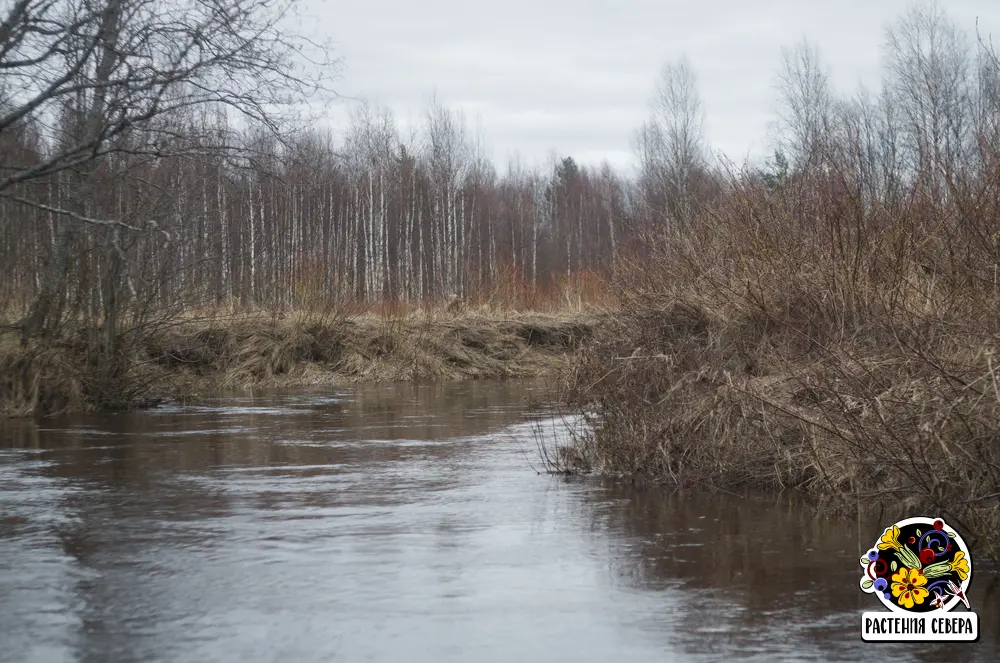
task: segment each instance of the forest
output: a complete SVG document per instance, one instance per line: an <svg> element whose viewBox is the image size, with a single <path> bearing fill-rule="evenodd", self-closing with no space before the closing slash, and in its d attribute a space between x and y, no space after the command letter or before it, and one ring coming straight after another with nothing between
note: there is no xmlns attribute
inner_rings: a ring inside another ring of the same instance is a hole
<svg viewBox="0 0 1000 663"><path fill-rule="evenodd" d="M90 198L79 218L62 213L73 182L65 170L13 186L3 201L3 299L9 311L27 310L41 291L42 276L61 242L70 241L58 317L100 319L109 299L140 301L157 307L275 309L286 310L360 302L432 300L453 293L467 299L483 295L500 282L516 283L524 291L544 291L586 272L610 274L633 213L627 184L609 167L587 170L566 156L544 175L512 164L499 173L469 138L461 115L438 104L429 109L423 137L404 143L389 110L363 105L339 141L329 133L304 131L287 138L226 126L224 118L208 110L156 130L171 137L157 148L184 156L157 158L126 135L88 176ZM48 149L42 130L27 121L7 134L4 149L19 156L19 169L41 164ZM94 286L101 281L120 291L113 294ZM238 158L226 149L239 143ZM67 240L65 228L80 228Z"/></svg>

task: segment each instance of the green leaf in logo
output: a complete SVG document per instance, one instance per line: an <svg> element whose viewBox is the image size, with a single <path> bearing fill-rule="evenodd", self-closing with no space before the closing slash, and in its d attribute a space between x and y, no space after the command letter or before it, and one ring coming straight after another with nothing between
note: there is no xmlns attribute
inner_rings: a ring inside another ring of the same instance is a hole
<svg viewBox="0 0 1000 663"><path fill-rule="evenodd" d="M862 587L864 590L868 590L872 587L874 583L871 579L868 579L863 582Z"/></svg>
<svg viewBox="0 0 1000 663"><path fill-rule="evenodd" d="M890 565L890 568L892 572L896 571L898 567L897 561L893 560Z"/></svg>

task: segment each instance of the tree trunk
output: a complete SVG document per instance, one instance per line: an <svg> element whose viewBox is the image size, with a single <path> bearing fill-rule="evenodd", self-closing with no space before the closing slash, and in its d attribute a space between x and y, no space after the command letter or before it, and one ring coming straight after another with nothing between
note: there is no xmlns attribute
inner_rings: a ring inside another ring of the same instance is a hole
<svg viewBox="0 0 1000 663"><path fill-rule="evenodd" d="M80 221L69 216L60 228L52 255L46 267L40 290L22 324L22 344L31 336L48 336L60 326L62 314L62 301L65 295L70 251L78 232ZM98 135L101 130L106 102L106 90L104 86L109 80L116 61L120 56L117 52L123 0L108 0L108 4L104 9L100 28L102 40L93 85L93 95L88 108L77 109L79 113L77 128L85 138ZM87 170L79 168L72 171L71 186L67 209L82 216L85 209L85 201L90 194L89 179L99 164L95 162L88 164Z"/></svg>

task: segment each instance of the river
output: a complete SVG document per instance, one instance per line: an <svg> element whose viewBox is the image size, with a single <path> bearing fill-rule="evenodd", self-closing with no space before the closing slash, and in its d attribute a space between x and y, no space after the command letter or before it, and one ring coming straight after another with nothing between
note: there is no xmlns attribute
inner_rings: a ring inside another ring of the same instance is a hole
<svg viewBox="0 0 1000 663"><path fill-rule="evenodd" d="M384 661L388 662L641 661L993 661L1000 658L1000 598L982 569L969 594L980 619L981 641L972 645L866 644L860 640L860 613L880 606L858 588L858 559L880 533L880 525L825 518L790 496L743 496L637 488L626 482L539 474L538 435L550 445L573 423L549 407L544 383L461 382L421 386L408 384L220 396L196 406L173 406L138 412L0 422L0 662L25 663Z"/></svg>

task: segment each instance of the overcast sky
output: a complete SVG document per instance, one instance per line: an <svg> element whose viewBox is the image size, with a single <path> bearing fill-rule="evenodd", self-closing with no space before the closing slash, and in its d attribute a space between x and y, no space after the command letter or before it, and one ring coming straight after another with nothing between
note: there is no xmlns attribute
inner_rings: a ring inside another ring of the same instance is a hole
<svg viewBox="0 0 1000 663"><path fill-rule="evenodd" d="M309 28L330 39L343 63L336 90L345 96L362 97L392 108L400 126L421 121L433 93L445 105L464 109L471 129L478 123L499 167L517 152L529 164L543 162L551 151L594 165L605 159L622 168L632 164L631 136L646 116L661 65L686 54L698 74L710 146L738 162L768 153L768 129L775 111L774 79L782 48L806 37L818 44L837 91L854 91L861 82L874 86L881 77L881 53L885 27L912 4L909 0L694 0L502 0L496 3L473 0L305 0ZM941 0L949 16L973 36L977 16L982 30L1000 35L1000 0ZM328 112L334 128L343 127L349 100Z"/></svg>

